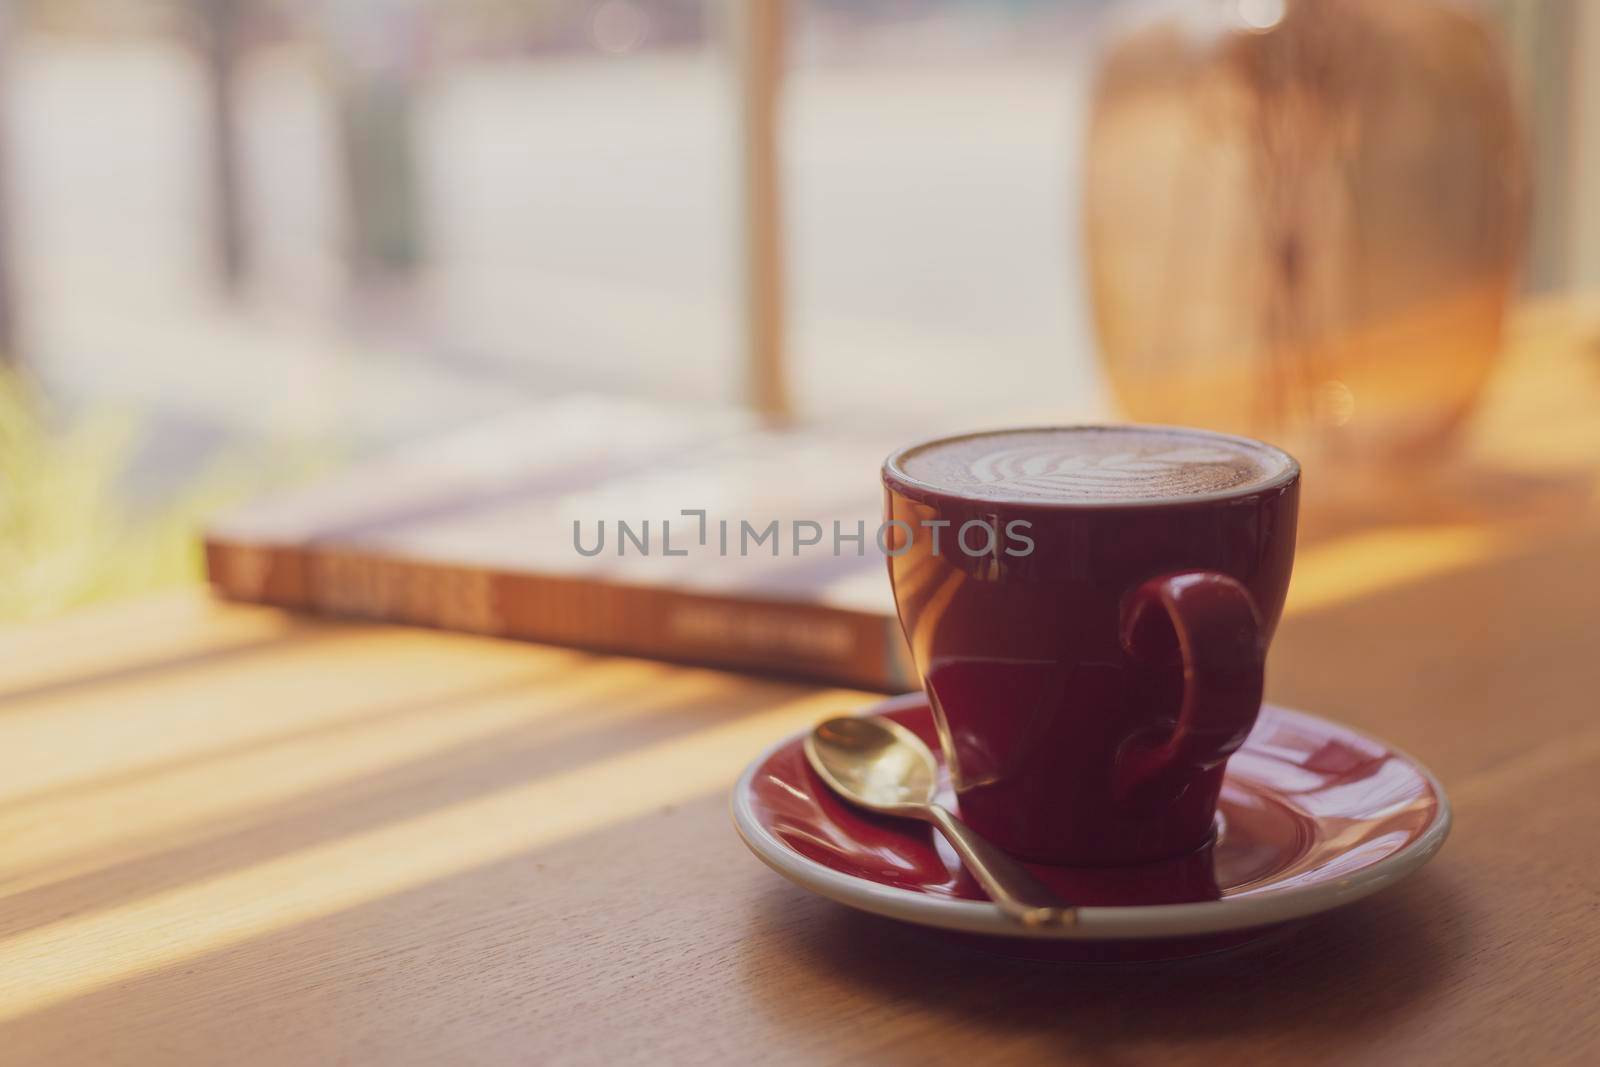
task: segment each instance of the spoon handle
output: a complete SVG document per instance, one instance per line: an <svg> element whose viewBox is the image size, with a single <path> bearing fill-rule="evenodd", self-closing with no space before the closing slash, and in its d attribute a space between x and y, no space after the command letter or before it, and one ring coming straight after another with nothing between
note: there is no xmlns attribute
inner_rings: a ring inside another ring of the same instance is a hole
<svg viewBox="0 0 1600 1067"><path fill-rule="evenodd" d="M928 820L944 834L965 866L1003 913L1024 927L1073 926L1077 917L1075 908L1062 900L1021 865L963 823L950 811L939 805L929 805L926 809Z"/></svg>

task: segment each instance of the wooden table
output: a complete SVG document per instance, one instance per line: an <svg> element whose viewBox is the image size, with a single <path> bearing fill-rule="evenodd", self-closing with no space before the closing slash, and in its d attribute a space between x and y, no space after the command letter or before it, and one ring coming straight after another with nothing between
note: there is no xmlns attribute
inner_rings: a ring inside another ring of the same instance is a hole
<svg viewBox="0 0 1600 1067"><path fill-rule="evenodd" d="M1250 950L1178 964L1114 967L1027 964L979 955L815 898L781 880L745 852L729 825L726 790L746 760L771 740L866 695L463 636L299 619L183 593L0 633L0 1062L906 1062L1597 1062L1600 1047L1600 526L1585 505L1536 523L1498 496L1484 518L1361 529L1308 544L1270 666L1270 697L1375 731L1425 759L1456 803L1456 832L1438 859L1409 883ZM1592 485L1597 394L1552 387L1531 369L1506 379L1510 451L1569 460ZM1568 378L1600 375L1566 331L1535 321L1523 330Z"/></svg>

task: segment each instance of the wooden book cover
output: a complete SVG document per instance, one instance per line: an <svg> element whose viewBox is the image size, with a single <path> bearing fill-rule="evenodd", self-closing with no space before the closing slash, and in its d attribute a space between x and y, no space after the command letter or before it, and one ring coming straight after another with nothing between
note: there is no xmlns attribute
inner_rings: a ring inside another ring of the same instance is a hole
<svg viewBox="0 0 1600 1067"><path fill-rule="evenodd" d="M689 411L612 398L574 397L488 422L224 515L206 533L209 581L225 597L336 616L418 624L705 665L775 673L889 692L916 687L890 594L884 558L875 539L883 511L878 466L899 439L837 429L760 430L745 413Z"/></svg>

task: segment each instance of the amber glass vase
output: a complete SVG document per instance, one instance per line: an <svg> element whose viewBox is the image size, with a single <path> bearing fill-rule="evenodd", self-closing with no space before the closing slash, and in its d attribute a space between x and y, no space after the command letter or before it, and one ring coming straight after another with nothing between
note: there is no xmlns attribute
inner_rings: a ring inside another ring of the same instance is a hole
<svg viewBox="0 0 1600 1067"><path fill-rule="evenodd" d="M1316 452L1392 456L1445 442L1481 391L1497 353L1526 230L1526 164L1505 62L1493 30L1472 8L1433 0L1190 0L1149 10L1109 44L1095 88L1086 157L1085 228L1092 305L1106 372L1129 414L1140 421L1183 423L1252 434Z"/></svg>

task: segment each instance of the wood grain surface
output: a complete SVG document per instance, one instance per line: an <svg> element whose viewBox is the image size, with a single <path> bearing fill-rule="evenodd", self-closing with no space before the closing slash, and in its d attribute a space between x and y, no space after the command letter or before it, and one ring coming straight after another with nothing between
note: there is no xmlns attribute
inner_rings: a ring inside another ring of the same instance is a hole
<svg viewBox="0 0 1600 1067"><path fill-rule="evenodd" d="M1485 515L1362 529L1308 545L1270 664L1269 697L1380 733L1435 769L1456 803L1456 830L1438 859L1405 885L1239 952L1174 964L1103 967L1027 963L988 957L818 899L780 879L745 852L729 825L726 790L747 760L771 741L865 695L465 636L297 619L182 592L0 634L0 1061L22 1063L704 1063L1590 1063L1600 1059L1600 662L1600 523L1579 503L1536 521L1508 504ZM1535 419L1544 457L1560 453L1592 481L1592 424L1559 433Z"/></svg>

